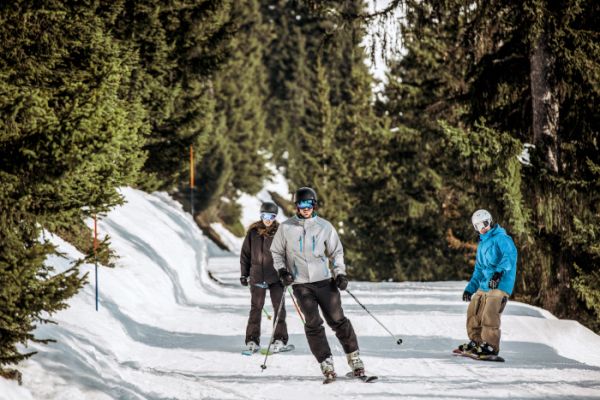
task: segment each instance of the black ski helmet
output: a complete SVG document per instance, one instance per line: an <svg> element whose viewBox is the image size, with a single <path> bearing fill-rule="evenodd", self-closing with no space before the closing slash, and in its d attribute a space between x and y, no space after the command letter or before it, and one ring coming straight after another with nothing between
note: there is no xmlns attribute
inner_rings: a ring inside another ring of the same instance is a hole
<svg viewBox="0 0 600 400"><path fill-rule="evenodd" d="M263 202L260 208L260 213L271 213L277 215L278 213L278 207L275 203L271 202Z"/></svg>
<svg viewBox="0 0 600 400"><path fill-rule="evenodd" d="M294 197L294 201L297 205L300 201L311 200L315 201L315 206L318 202L317 195L314 189L313 189L309 187L300 187L296 192Z"/></svg>

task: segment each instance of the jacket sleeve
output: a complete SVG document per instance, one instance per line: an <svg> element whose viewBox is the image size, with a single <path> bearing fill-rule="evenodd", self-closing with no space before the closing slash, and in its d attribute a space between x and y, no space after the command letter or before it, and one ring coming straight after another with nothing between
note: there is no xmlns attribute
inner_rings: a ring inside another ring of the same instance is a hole
<svg viewBox="0 0 600 400"><path fill-rule="evenodd" d="M332 263L334 278L341 274L344 275L346 274L346 267L344 261L344 253L342 244L338 234L336 230L330 225L330 232L327 241L325 242L326 252L328 257Z"/></svg>
<svg viewBox="0 0 600 400"><path fill-rule="evenodd" d="M483 273L481 263L480 265L478 254L476 258L475 268L472 276L468 284L464 290L470 293L475 293L478 289L480 285L481 279L483 279L484 275ZM479 250L478 253L479 255Z"/></svg>
<svg viewBox="0 0 600 400"><path fill-rule="evenodd" d="M286 244L284 232L284 228L281 224L274 237L271 245L270 250L272 254L273 262L273 266L277 272L280 268L286 268L285 262L286 254Z"/></svg>
<svg viewBox="0 0 600 400"><path fill-rule="evenodd" d="M499 249L501 253L501 257L499 262L497 266L497 271L503 271L505 274L512 270L516 268L517 258L517 250L512 239L507 236L500 239L497 244Z"/></svg>
<svg viewBox="0 0 600 400"><path fill-rule="evenodd" d="M243 243L240 255L241 276L245 276L248 277L250 273L251 263L251 243L250 239L251 233L249 230Z"/></svg>

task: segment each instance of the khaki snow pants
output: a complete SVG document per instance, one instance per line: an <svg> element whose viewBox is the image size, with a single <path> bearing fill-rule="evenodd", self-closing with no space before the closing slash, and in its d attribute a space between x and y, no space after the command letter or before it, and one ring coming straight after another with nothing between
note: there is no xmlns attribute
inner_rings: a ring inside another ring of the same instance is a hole
<svg viewBox="0 0 600 400"><path fill-rule="evenodd" d="M473 295L467 310L467 321L466 325L469 338L479 344L485 342L493 346L496 351L499 352L501 332L500 327L501 319L501 315L506 305L509 296L506 292L497 289L486 292L479 290Z"/></svg>

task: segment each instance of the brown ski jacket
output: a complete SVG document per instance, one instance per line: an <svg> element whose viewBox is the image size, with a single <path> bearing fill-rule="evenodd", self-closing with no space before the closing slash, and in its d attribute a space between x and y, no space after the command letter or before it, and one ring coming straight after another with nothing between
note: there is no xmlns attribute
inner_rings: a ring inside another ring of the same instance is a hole
<svg viewBox="0 0 600 400"><path fill-rule="evenodd" d="M240 255L241 275L250 277L250 284L259 284L263 283L270 284L277 282L279 279L277 271L273 268L273 260L270 248L275 234L279 228L279 224L276 220L268 229L261 220L250 226L245 238Z"/></svg>

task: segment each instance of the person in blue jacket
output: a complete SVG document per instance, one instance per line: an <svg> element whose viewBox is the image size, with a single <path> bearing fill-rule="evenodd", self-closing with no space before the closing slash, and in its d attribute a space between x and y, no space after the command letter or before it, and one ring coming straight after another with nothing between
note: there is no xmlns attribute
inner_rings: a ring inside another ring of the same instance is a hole
<svg viewBox="0 0 600 400"><path fill-rule="evenodd" d="M480 238L477 250L475 268L472 276L463 293L462 301L469 301L466 326L470 342L460 345L458 349L464 352L472 352L478 355L497 355L500 350L500 323L501 315L514 288L517 266L517 249L512 239L501 226L495 223L490 213L486 210L481 209L476 211L472 216L472 223Z"/></svg>

